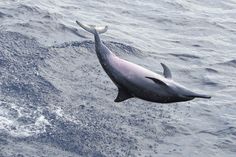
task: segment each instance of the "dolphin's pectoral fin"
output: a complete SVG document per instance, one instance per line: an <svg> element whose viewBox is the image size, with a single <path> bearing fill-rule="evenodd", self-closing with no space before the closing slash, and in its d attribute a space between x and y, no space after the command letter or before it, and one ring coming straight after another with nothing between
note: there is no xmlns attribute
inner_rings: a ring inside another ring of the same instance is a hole
<svg viewBox="0 0 236 157"><path fill-rule="evenodd" d="M170 69L163 63L160 64L162 65L164 72L163 73L166 78L172 78L172 75Z"/></svg>
<svg viewBox="0 0 236 157"><path fill-rule="evenodd" d="M113 101L117 102L121 102L128 99L133 97L130 93L125 90L121 88L118 88L118 94L115 100Z"/></svg>
<svg viewBox="0 0 236 157"><path fill-rule="evenodd" d="M158 84L167 86L166 82L165 84L164 82L152 77L145 77L152 80L153 81Z"/></svg>

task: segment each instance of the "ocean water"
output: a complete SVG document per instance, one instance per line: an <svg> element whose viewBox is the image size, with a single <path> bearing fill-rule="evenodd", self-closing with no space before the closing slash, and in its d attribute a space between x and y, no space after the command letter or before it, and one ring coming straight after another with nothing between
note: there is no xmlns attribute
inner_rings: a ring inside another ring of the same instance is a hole
<svg viewBox="0 0 236 157"><path fill-rule="evenodd" d="M236 157L236 0L221 0L149 0L145 1L139 0L84 0L43 0L39 1L27 0L0 0L0 132L0 157L41 157L45 156L74 157L82 156L89 157L135 157L164 156L183 157ZM94 41L93 36L76 25L75 20L88 24L109 26L108 32L101 35L103 42L115 53L122 58L143 66L158 73L162 73L161 62L165 63L171 69L174 80L197 92L211 95L212 99L197 99L187 102L164 104L152 103L137 99L131 99L121 103L113 103L117 93L117 89L100 66L94 50Z"/></svg>

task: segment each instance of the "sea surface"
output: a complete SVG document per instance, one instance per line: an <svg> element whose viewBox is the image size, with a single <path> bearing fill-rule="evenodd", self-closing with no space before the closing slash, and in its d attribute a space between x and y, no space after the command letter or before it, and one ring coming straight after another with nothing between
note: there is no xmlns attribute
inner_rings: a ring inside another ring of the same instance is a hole
<svg viewBox="0 0 236 157"><path fill-rule="evenodd" d="M236 0L230 0L70 0L0 0L0 157L160 157L236 157ZM195 99L191 101L167 104L153 103L133 98L120 103L114 103L117 93L117 88L111 81L101 67L95 53L93 36L76 25L76 20L83 23L109 27L108 31L101 35L103 42L116 54L120 57L159 73L163 72L160 62L164 63L171 69L174 80L196 92L211 95L212 99Z"/></svg>

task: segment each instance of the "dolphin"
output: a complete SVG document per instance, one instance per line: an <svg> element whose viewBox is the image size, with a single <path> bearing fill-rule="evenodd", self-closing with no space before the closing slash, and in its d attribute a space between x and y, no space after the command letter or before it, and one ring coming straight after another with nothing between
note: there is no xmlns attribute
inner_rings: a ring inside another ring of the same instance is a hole
<svg viewBox="0 0 236 157"><path fill-rule="evenodd" d="M118 88L118 94L114 102L121 102L134 97L142 99L147 101L161 103L171 103L176 102L187 101L191 100L195 98L207 98L207 99L211 98L210 96L196 93L191 91L182 85L176 82L172 79L172 75L170 70L165 64L161 63L161 65L164 69L163 76L158 74L143 67L128 61L120 58L110 51L102 42L100 38L99 34L104 33L108 30L108 26L102 27L98 27L94 25L87 25L80 22L76 21L77 24L85 30L93 34L95 39L95 47L96 53L100 63L107 74L113 82Z"/></svg>

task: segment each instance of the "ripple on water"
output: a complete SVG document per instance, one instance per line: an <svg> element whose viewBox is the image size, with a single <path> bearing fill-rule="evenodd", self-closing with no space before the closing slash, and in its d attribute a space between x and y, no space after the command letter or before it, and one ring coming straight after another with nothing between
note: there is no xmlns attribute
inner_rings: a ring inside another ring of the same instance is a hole
<svg viewBox="0 0 236 157"><path fill-rule="evenodd" d="M210 68L205 68L206 71L212 73L219 73L216 69Z"/></svg>
<svg viewBox="0 0 236 157"><path fill-rule="evenodd" d="M221 63L218 64L222 65L236 68L236 59L234 59Z"/></svg>
<svg viewBox="0 0 236 157"><path fill-rule="evenodd" d="M189 54L179 54L175 53L177 54L171 53L168 54L172 56L173 56L185 61L188 60L192 60L193 59L197 60L202 59L200 57L195 55Z"/></svg>

